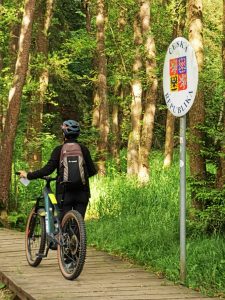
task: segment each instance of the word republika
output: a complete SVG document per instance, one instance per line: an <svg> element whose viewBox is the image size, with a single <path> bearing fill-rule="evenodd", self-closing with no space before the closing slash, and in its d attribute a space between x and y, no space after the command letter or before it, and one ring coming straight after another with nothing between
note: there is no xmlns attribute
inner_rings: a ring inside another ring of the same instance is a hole
<svg viewBox="0 0 225 300"><path fill-rule="evenodd" d="M177 106L174 103L174 101L171 101L170 97L171 95L167 92L165 95L165 100L167 105L170 109L170 110L174 112L174 114L180 114L186 111L188 107L190 102L192 101L193 95L193 91L188 91L188 94L186 95L186 99L182 101L181 105Z"/></svg>

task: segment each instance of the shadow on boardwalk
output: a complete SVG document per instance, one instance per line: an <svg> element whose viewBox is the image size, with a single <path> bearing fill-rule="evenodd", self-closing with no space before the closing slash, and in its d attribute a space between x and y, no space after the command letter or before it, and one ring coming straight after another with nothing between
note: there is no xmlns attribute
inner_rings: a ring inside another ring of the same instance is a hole
<svg viewBox="0 0 225 300"><path fill-rule="evenodd" d="M108 254L88 248L86 264L82 273L79 278L74 281L68 281L63 278L59 269L56 256L56 251L51 251L47 259L44 259L39 267L35 268L28 266L25 256L24 247L24 234L19 232L3 229L0 228L0 280L8 285L9 288L21 299L36 299L48 300L52 299L79 300L106 300L111 299L120 300L169 299L176 300L176 299L203 300L212 299L203 296L196 292L184 287L175 285L167 280L159 279L154 275L136 266L130 264Z"/></svg>

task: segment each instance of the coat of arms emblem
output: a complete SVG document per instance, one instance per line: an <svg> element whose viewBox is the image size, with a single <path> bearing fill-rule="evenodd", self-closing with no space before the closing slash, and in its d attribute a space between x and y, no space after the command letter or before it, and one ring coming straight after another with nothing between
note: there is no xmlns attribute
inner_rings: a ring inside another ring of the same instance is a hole
<svg viewBox="0 0 225 300"><path fill-rule="evenodd" d="M169 68L170 66L170 91L173 92L177 91L186 90L187 88L187 69L186 56L182 57L176 58L173 59L170 59Z"/></svg>

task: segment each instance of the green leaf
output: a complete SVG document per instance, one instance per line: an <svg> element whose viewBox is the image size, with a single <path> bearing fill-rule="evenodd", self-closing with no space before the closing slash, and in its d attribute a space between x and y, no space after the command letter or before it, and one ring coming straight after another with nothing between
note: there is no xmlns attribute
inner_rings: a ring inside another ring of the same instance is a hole
<svg viewBox="0 0 225 300"><path fill-rule="evenodd" d="M4 283L0 282L0 289L2 289L6 287L6 285Z"/></svg>

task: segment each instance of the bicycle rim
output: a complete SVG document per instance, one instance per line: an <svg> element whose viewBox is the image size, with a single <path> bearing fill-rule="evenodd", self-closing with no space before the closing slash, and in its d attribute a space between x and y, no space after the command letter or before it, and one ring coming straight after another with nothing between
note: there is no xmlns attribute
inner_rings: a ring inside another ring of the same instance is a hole
<svg viewBox="0 0 225 300"><path fill-rule="evenodd" d="M82 216L76 211L67 212L62 221L62 237L63 245L58 247L57 255L60 269L62 274L65 278L69 280L73 280L79 276L82 271L85 262L86 254L86 233L85 224Z"/></svg>
<svg viewBox="0 0 225 300"><path fill-rule="evenodd" d="M42 260L42 257L38 256L39 255L44 253L45 247L46 236L45 231L45 226L44 217L41 216L36 213L35 214L35 209L33 208L28 218L26 229L25 242L26 257L29 264L30 265L34 267L38 266Z"/></svg>

